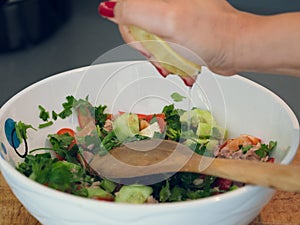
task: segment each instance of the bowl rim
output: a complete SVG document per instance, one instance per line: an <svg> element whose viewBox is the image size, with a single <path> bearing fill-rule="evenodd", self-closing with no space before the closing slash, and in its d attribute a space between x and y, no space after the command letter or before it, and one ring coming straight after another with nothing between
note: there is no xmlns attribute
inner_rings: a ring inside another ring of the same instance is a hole
<svg viewBox="0 0 300 225"><path fill-rule="evenodd" d="M246 192L253 194L257 192L266 191L276 192L270 188L251 185L248 184L243 187L236 189L236 190L217 195L189 201L154 204L141 204L137 205L133 204L102 201L95 201L95 200L73 195L52 189L32 180L20 173L4 159L0 155L0 171L4 176L6 181L6 175L14 177L19 180L20 179L24 182L30 191L36 191L41 195L48 195L47 193L55 198L63 199L65 201L67 200L76 204L99 205L99 204L112 205L115 207L120 207L121 209L125 207L134 209L147 207L148 208L154 208L160 210L165 210L176 207L177 209L195 205L209 204L223 200L227 200L231 198L237 197ZM0 109L0 117L2 116L2 112L12 104L17 98L36 86L38 86L53 79L57 79L58 77L67 76L72 73L83 72L93 67L101 66L110 66L116 64L124 64L138 62L142 61L123 61L121 62L112 62L76 68L55 74L34 83L25 88L13 96L4 103ZM285 109L288 113L296 131L297 131L298 143L299 146L299 123L293 111L280 97L270 90L263 86L247 78L237 75L231 76L255 86L273 96ZM287 154L280 163L287 164L291 162L297 152L297 146L295 146L296 150L292 152L289 152L289 157L287 160ZM215 75L220 77L220 79L227 79L227 77L223 77L219 75ZM9 184L10 188L11 184Z"/></svg>

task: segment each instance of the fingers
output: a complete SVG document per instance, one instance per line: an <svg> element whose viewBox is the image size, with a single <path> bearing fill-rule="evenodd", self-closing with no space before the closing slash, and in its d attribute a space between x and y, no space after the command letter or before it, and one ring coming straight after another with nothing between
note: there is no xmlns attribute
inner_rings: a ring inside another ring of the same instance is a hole
<svg viewBox="0 0 300 225"><path fill-rule="evenodd" d="M137 50L148 59L150 59L151 55L150 54L144 47L141 43L141 42L136 41L130 33L130 32L127 26L121 25L119 25L119 29L123 39L124 39L125 42L129 44L129 45Z"/></svg>
<svg viewBox="0 0 300 225"><path fill-rule="evenodd" d="M149 60L155 67L161 75L165 77L166 76L170 73L162 66L160 64L151 53L147 51L147 49L143 46L142 42L136 41L130 33L130 32L127 26L121 25L119 25L119 29L123 39L124 39L124 41L137 50Z"/></svg>
<svg viewBox="0 0 300 225"><path fill-rule="evenodd" d="M167 0L120 0L116 2L102 2L99 6L99 13L103 16L112 21L121 25L133 25L141 27L149 32L164 36L164 27L166 26L161 26L161 24L165 24L166 13L169 4Z"/></svg>

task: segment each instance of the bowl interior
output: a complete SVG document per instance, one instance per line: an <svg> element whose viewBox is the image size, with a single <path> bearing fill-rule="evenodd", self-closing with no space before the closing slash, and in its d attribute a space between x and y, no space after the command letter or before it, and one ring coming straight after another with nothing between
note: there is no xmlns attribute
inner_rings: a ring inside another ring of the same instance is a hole
<svg viewBox="0 0 300 225"><path fill-rule="evenodd" d="M264 141L275 140L279 143L274 155L277 160L283 163L289 163L295 155L299 142L299 127L297 119L289 107L277 96L268 90L257 84L239 76L223 77L216 75L204 68L197 80L196 85L190 90L177 76L161 77L149 63L144 61L136 61L132 62L109 63L73 70L48 78L30 86L13 97L1 108L0 117L0 124L2 131L0 135L1 141L0 156L14 167L23 159L17 153L23 155L27 145L23 143L14 146L8 121L22 121L35 127L41 123L39 105L50 111L60 111L67 95L72 95L77 98L88 98L91 103L97 105L107 105L110 112L115 113L120 111L146 113L159 113L166 104L173 104L179 108L187 109L195 106L210 110L220 124L228 129L229 138L245 134L249 134L259 137ZM37 132L29 129L27 144L29 149L44 147L46 143L46 138L49 133L54 133L61 127L76 128L77 120L74 116L63 120L59 119L52 126L41 129ZM170 95L175 92L187 97L182 102L175 102Z"/></svg>

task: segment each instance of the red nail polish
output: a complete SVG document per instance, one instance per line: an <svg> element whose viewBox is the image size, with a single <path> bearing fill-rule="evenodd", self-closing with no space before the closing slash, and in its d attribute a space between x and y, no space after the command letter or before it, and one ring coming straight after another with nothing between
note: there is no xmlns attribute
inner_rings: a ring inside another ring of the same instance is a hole
<svg viewBox="0 0 300 225"><path fill-rule="evenodd" d="M160 74L161 75L164 77L165 77L170 73L161 67L152 62L152 63L156 69Z"/></svg>
<svg viewBox="0 0 300 225"><path fill-rule="evenodd" d="M99 5L98 10L99 14L104 17L113 18L114 16L114 8L116 4L116 2L108 1L104 1L106 2L101 2Z"/></svg>
<svg viewBox="0 0 300 225"><path fill-rule="evenodd" d="M194 77L181 77L181 78L185 84L186 86L191 87L192 87L195 82L196 81Z"/></svg>

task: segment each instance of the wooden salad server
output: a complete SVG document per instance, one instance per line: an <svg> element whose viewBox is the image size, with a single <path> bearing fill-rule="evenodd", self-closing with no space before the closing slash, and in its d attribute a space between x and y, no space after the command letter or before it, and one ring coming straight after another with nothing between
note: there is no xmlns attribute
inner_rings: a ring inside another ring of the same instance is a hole
<svg viewBox="0 0 300 225"><path fill-rule="evenodd" d="M167 174L179 172L189 172L198 173L220 177L248 184L252 184L287 191L296 192L300 192L300 166L244 160L237 160L206 157L193 152L187 147L179 143L172 141L157 139L152 139L128 143L113 149L103 156L96 155L89 164L90 169L100 176L111 179L118 178L127 178L140 177L158 174Z"/></svg>

